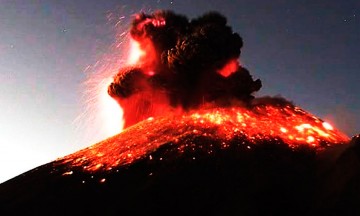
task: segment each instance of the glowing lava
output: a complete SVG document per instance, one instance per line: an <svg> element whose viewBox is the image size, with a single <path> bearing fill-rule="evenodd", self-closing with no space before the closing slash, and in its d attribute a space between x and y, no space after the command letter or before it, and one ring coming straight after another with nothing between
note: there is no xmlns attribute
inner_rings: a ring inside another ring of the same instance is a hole
<svg viewBox="0 0 360 216"><path fill-rule="evenodd" d="M128 59L127 63L130 64L136 64L145 53L140 47L140 45L137 41L131 40L130 41L130 50Z"/></svg>
<svg viewBox="0 0 360 216"><path fill-rule="evenodd" d="M225 65L223 68L218 71L218 73L225 77L229 77L229 76L237 71L239 67L239 61L236 59L232 59L234 60L231 60L226 64Z"/></svg>
<svg viewBox="0 0 360 216"><path fill-rule="evenodd" d="M98 131L101 131L101 135L106 138L117 134L121 132L124 127L123 112L123 108L107 93L107 89L109 85L114 79L108 75L110 70L115 72L119 69L115 67L118 64L109 65L105 64L100 66L99 73L99 77L94 77L92 82L96 82L95 86L93 91L97 94L95 99L97 106L97 112L92 115L98 115L99 120L95 123L99 125ZM129 55L125 63L129 65L138 64L141 58L145 53L140 47L139 43L133 40L129 40ZM105 78L105 79L100 76L102 74L106 74L109 78ZM110 58L114 58L112 55Z"/></svg>
<svg viewBox="0 0 360 216"><path fill-rule="evenodd" d="M112 136L121 132L125 123L121 120L123 115L123 111L117 102L110 97L107 93L107 88L110 83L111 83L112 79L107 79L100 83L101 94L100 92L99 98L101 106L101 108L99 108L104 123L103 127L106 132L107 137Z"/></svg>
<svg viewBox="0 0 360 216"><path fill-rule="evenodd" d="M233 145L245 145L249 151L255 146L265 142L284 143L295 152L301 146L310 148L316 151L321 151L332 145L343 144L349 141L348 137L325 122L297 107L290 105L283 106L267 104L268 105L258 105L252 108L236 107L201 109L179 115L167 115L142 121L126 129L120 134L87 148L62 158L63 162L76 166L80 166L87 171L95 171L100 169L109 170L145 157L152 159L151 153L163 145L176 145L177 154L182 154L186 148L200 149L210 154L219 148L227 148ZM194 140L204 138L209 141L194 145Z"/></svg>

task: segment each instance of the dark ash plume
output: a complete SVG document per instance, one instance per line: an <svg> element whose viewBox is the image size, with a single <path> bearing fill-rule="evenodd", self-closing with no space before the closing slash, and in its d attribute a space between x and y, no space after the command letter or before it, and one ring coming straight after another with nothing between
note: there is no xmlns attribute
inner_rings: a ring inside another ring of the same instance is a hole
<svg viewBox="0 0 360 216"><path fill-rule="evenodd" d="M145 54L141 57L135 66L121 69L108 88L108 94L120 102L129 99L133 95L146 91L151 91L165 93L169 107L187 110L198 107L205 103L213 103L224 105L235 99L247 104L254 98L253 93L261 89L261 80L254 80L248 70L240 65L238 61L241 53L243 42L239 34L233 32L231 27L227 25L227 19L218 12L210 12L190 21L186 16L176 14L171 11L158 11L152 14L138 13L132 22L130 33L133 40L137 41ZM125 122L127 114L127 108L121 104L124 110ZM150 116L139 116L139 120Z"/></svg>

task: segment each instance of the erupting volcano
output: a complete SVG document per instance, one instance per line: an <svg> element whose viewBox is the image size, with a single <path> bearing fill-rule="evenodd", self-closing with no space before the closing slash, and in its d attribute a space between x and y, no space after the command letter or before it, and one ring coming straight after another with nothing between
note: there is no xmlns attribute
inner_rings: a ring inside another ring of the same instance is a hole
<svg viewBox="0 0 360 216"><path fill-rule="evenodd" d="M317 147L321 144L328 143L341 143L346 142L350 139L334 129L331 125L304 111L282 98L256 98L252 95L261 88L262 82L258 79L254 81L249 71L239 64L239 59L243 42L239 34L232 31L224 16L216 12L210 12L198 18L189 21L186 17L174 13L170 11L158 11L153 14L140 13L134 18L130 31L132 46L129 59L129 65L119 70L108 89L108 94L118 101L124 112L125 128L146 119L176 113L199 116L205 115L218 124L230 122L235 125L226 129L226 125L222 125L223 130L233 131L240 131L250 137L254 136L277 137L287 142L292 146L303 143ZM204 114L189 114L195 110ZM209 110L209 107L223 109Z"/></svg>
<svg viewBox="0 0 360 216"><path fill-rule="evenodd" d="M122 68L115 77L108 89L108 93L122 106L124 112L125 128L149 117L155 117L168 112L179 111L187 111L201 107L205 104L213 103L217 106L231 106L235 100L248 105L254 97L252 94L261 88L261 81L258 79L254 81L248 70L238 63L243 42L239 34L233 32L231 27L227 25L227 18L216 12L210 12L196 19L190 21L185 17L169 11L159 11L152 14L139 14L134 18L130 31L133 47L129 60L130 64Z"/></svg>
<svg viewBox="0 0 360 216"><path fill-rule="evenodd" d="M239 34L234 32L223 15L216 12L210 12L192 20L171 11L158 11L152 14L139 13L134 17L130 30L132 47L127 64L122 66L107 89L109 95L116 100L123 111L125 127L121 133L86 148L34 169L0 185L0 202L5 213L32 213L44 215L63 215L68 213L114 215L122 214L179 215L310 215L319 214L334 215L360 212L357 203L360 199L360 140L358 135L351 139L333 126L283 98L275 97L256 97L255 93L262 87L261 81L253 78L249 71L239 62L243 41Z"/></svg>

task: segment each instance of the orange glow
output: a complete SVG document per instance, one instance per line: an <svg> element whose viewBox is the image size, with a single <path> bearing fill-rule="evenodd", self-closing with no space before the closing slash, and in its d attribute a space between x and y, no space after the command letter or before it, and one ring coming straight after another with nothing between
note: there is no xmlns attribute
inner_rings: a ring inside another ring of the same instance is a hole
<svg viewBox="0 0 360 216"><path fill-rule="evenodd" d="M329 130L333 130L333 128L329 123L325 122L322 123L324 124L322 124L325 129Z"/></svg>
<svg viewBox="0 0 360 216"><path fill-rule="evenodd" d="M129 54L130 52L128 59L128 63L131 64L136 64L145 53L140 47L140 45L137 41L131 40L130 41L130 49Z"/></svg>
<svg viewBox="0 0 360 216"><path fill-rule="evenodd" d="M128 164L143 157L149 157L149 160L154 160L151 154L154 151L160 146L166 143L171 143L178 146L180 155L183 149L190 141L187 137L204 136L217 140L221 143L222 148L226 148L230 146L234 137L240 137L247 142L256 145L263 140L281 140L294 150L300 146L308 146L317 151L321 151L327 147L333 145L344 144L349 141L349 137L337 130L327 123L297 107L288 105L283 107L275 105L259 105L250 109L242 107L218 108L195 110L189 113L183 114L170 114L154 118L149 118L138 123L124 130L121 134L107 139L99 143L74 153L61 159L63 163L68 163L72 166L81 166L84 170L92 172L100 169L105 170L111 170L121 165ZM212 145L207 146L210 155L212 151ZM246 147L251 150L251 145ZM157 158L157 160L162 160L162 158Z"/></svg>
<svg viewBox="0 0 360 216"><path fill-rule="evenodd" d="M122 109L116 101L108 95L107 90L108 86L112 81L112 79L110 78L100 83L100 99L99 97L101 107L98 109L100 110L103 121L104 124L102 126L106 132L106 136L112 136L121 132L125 123L122 121L123 111Z"/></svg>
<svg viewBox="0 0 360 216"><path fill-rule="evenodd" d="M154 47L151 40L147 38L145 38L140 41L136 41L132 39L130 39L129 44L129 55L126 63L131 66L134 65L141 66L142 69L144 73L152 77L155 73L155 69L157 64L158 64L158 60L159 56L158 56Z"/></svg>
<svg viewBox="0 0 360 216"><path fill-rule="evenodd" d="M231 60L222 68L218 71L218 73L225 77L228 77L229 76L238 70L239 64L238 60L236 59L232 59L234 60Z"/></svg>

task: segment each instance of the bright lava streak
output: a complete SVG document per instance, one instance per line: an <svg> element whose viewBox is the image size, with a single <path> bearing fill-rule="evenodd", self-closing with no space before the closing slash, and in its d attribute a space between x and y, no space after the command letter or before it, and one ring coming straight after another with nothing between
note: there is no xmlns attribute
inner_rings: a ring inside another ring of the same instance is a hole
<svg viewBox="0 0 360 216"><path fill-rule="evenodd" d="M322 123L324 124L322 124L325 129L328 130L333 130L333 128L329 123L325 122Z"/></svg>

